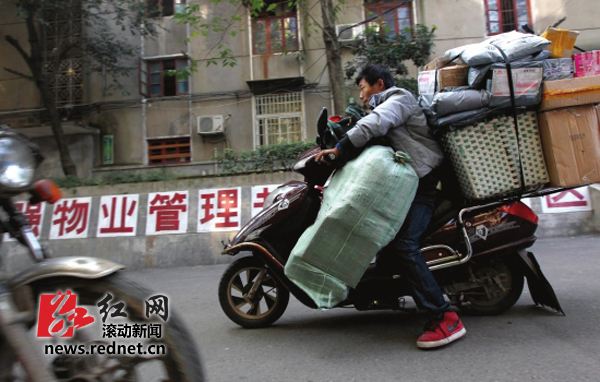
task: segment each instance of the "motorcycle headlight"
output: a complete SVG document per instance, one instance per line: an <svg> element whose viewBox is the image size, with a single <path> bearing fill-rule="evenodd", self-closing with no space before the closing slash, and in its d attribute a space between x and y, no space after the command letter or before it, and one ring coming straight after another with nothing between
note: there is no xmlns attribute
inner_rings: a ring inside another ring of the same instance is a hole
<svg viewBox="0 0 600 382"><path fill-rule="evenodd" d="M29 186L33 181L37 164L37 162L29 147L23 142L13 137L0 137L0 185L8 189L20 189Z"/></svg>

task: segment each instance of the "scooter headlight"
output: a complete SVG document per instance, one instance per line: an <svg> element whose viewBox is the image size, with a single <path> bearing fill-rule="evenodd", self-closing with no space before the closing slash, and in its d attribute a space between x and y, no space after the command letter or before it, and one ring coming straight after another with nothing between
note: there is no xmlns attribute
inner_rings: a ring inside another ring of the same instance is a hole
<svg viewBox="0 0 600 382"><path fill-rule="evenodd" d="M23 142L14 137L8 136L0 137L0 186L9 189L19 189L27 187L31 185L34 179L35 171L37 167L37 162L29 147Z"/></svg>

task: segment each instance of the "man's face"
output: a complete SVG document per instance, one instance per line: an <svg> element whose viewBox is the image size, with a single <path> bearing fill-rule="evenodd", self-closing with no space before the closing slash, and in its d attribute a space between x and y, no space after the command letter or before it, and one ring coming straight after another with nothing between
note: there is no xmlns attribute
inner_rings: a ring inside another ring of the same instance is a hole
<svg viewBox="0 0 600 382"><path fill-rule="evenodd" d="M360 92L360 98L364 105L368 108L372 108L370 104L369 105L369 100L372 95L380 93L384 91L385 87L382 79L380 79L371 86L365 79L361 79L358 85Z"/></svg>

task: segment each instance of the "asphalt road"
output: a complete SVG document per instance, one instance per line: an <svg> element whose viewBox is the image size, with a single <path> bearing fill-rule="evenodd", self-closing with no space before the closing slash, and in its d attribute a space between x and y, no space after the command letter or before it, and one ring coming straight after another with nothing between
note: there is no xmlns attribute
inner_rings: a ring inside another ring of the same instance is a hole
<svg viewBox="0 0 600 382"><path fill-rule="evenodd" d="M548 279L553 285L566 316L535 306L526 289L515 307L500 316L490 317L461 316L468 332L464 338L442 349L430 351L419 350L414 344L426 320L425 315L396 312L359 312L352 309L314 310L305 307L292 297L287 310L279 321L269 328L252 330L242 329L228 319L221 310L217 297L217 284L226 266L220 265L138 271L128 273L132 278L170 297L170 307L181 313L200 349L205 370L210 382L229 381L313 381L520 381L600 381L600 236L539 240L532 249Z"/></svg>

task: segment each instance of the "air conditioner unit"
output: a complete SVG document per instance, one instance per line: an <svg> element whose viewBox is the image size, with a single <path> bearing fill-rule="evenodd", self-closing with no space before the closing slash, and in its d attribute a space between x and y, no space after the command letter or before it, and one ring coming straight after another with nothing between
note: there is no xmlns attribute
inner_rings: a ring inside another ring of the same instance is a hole
<svg viewBox="0 0 600 382"><path fill-rule="evenodd" d="M350 42L355 42L356 38L362 35L364 31L364 24L353 26L355 24L340 24L336 26L336 33L338 37L338 41L347 43Z"/></svg>
<svg viewBox="0 0 600 382"><path fill-rule="evenodd" d="M211 116L198 116L197 121L197 130L198 134L204 135L215 134L220 134L224 133L224 119L223 115L213 115Z"/></svg>

